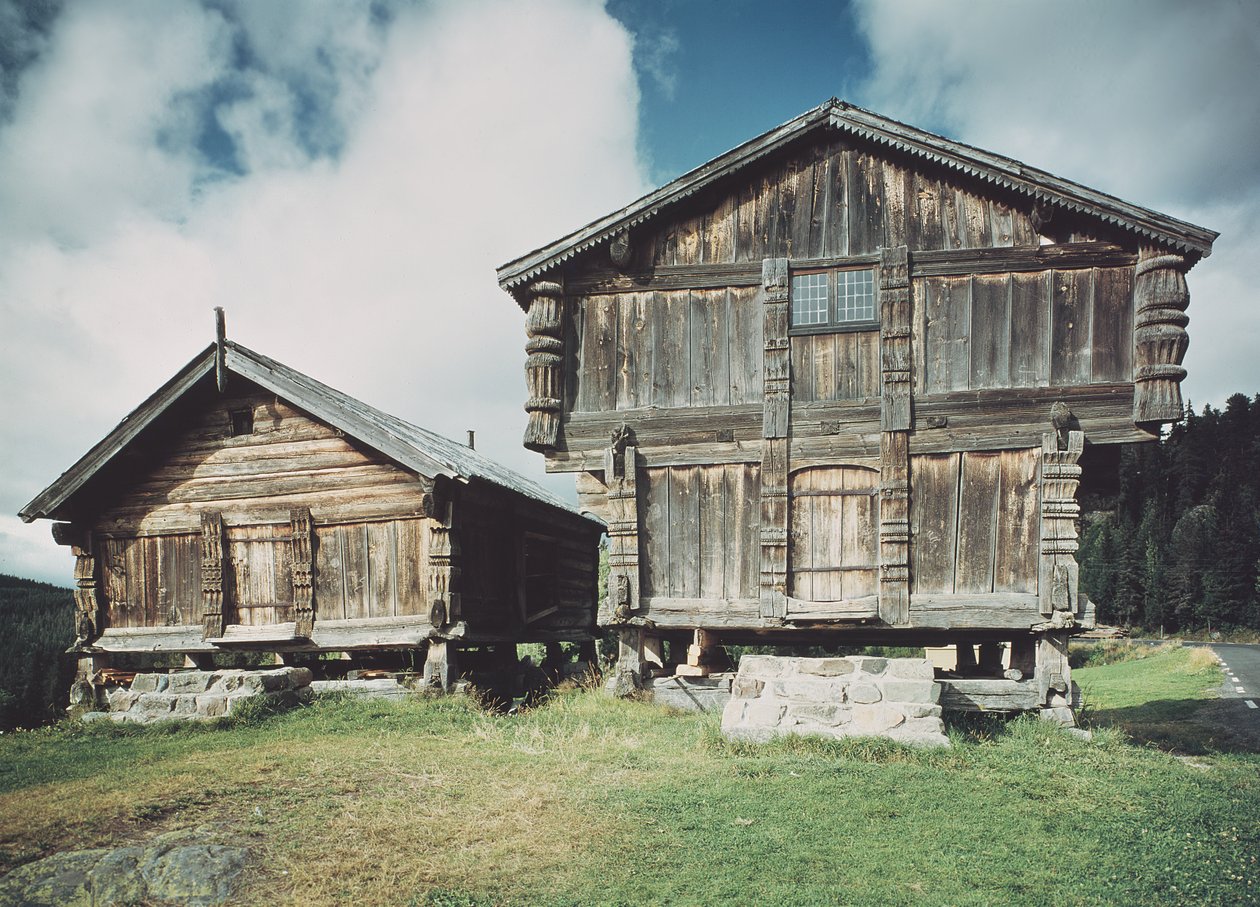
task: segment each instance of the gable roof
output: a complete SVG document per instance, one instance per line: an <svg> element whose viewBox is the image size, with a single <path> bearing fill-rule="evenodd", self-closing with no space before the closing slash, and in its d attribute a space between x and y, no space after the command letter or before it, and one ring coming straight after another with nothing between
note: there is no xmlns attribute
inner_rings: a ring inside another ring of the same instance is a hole
<svg viewBox="0 0 1260 907"><path fill-rule="evenodd" d="M834 130L931 162L1036 200L1094 217L1170 247L1197 256L1207 256L1218 233L1124 201L1011 159L929 133L833 98L827 102L731 150L622 208L552 243L505 264L496 270L501 288L511 291L568 259L654 217L674 205L815 130Z"/></svg>
<svg viewBox="0 0 1260 907"><path fill-rule="evenodd" d="M248 379L416 473L431 478L442 476L458 481L483 480L546 504L572 513L578 512L572 505L531 480L499 464L471 448L387 414L279 362L231 341L225 341L224 360L226 370ZM102 440L18 513L25 522L51 517L96 474L134 442L147 427L207 377L213 378L216 368L216 344L210 345L132 412Z"/></svg>

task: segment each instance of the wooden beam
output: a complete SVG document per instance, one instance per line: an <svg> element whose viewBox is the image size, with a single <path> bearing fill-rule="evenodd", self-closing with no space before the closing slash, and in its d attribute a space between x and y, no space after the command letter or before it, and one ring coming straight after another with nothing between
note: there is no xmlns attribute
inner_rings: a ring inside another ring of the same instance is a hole
<svg viewBox="0 0 1260 907"><path fill-rule="evenodd" d="M786 616L788 519L789 515L788 462L790 410L790 349L788 331L790 320L790 285L787 259L765 259L763 263L761 292L763 305L764 391L762 442L760 550L760 614L764 621L782 620Z"/></svg>
<svg viewBox="0 0 1260 907"><path fill-rule="evenodd" d="M991 679L951 679L938 679L941 689L940 704L944 709L971 711L1023 711L1037 708L1040 703L1038 687L1034 681L1018 681Z"/></svg>

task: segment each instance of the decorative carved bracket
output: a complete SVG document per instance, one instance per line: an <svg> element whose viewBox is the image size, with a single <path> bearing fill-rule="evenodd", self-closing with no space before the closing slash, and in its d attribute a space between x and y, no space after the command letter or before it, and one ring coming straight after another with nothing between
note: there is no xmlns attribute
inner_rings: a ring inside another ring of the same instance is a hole
<svg viewBox="0 0 1260 907"><path fill-rule="evenodd" d="M454 623L462 617L459 556L460 548L453 529L453 516L454 502L447 500L438 508L438 512L429 522L429 533L428 548L430 619L435 629Z"/></svg>
<svg viewBox="0 0 1260 907"><path fill-rule="evenodd" d="M96 638L104 629L102 602L99 595L96 570L97 562L89 534L83 533L71 548L76 560L74 572L75 583L74 598L76 607L75 622L76 639L75 646L87 644Z"/></svg>
<svg viewBox="0 0 1260 907"><path fill-rule="evenodd" d="M882 388L881 427L883 431L908 431L911 427L911 304L908 248L904 246L882 249L879 270Z"/></svg>
<svg viewBox="0 0 1260 907"><path fill-rule="evenodd" d="M202 517L201 558L203 613L203 638L208 639L222 637L224 630L224 528L221 514L217 512L203 512Z"/></svg>
<svg viewBox="0 0 1260 907"><path fill-rule="evenodd" d="M787 259L765 259L763 263L762 281L764 360L764 395L762 456L760 502L760 615L763 620L780 621L786 618L787 606L789 493L788 488L789 466L790 386L790 279Z"/></svg>
<svg viewBox="0 0 1260 907"><path fill-rule="evenodd" d="M1185 277L1186 261L1182 256L1165 254L1154 248L1145 247L1140 250L1134 281L1135 323L1134 422L1142 423L1179 421L1183 415L1180 385L1187 372L1181 365L1190 340L1185 329L1189 319L1185 312L1190 300Z"/></svg>
<svg viewBox="0 0 1260 907"><path fill-rule="evenodd" d="M549 281L539 281L528 289L529 304L526 323L528 337L526 345L527 358L526 367L527 383L530 395L524 407L529 416L524 442L528 449L543 451L556 447L562 408L564 380L564 351L563 330L564 298L562 285Z"/></svg>
<svg viewBox="0 0 1260 907"><path fill-rule="evenodd" d="M314 570L314 528L309 507L291 511L292 540L291 545L291 570L294 606L295 636L309 639L313 632L314 614L313 578Z"/></svg>
<svg viewBox="0 0 1260 907"><path fill-rule="evenodd" d="M633 259L633 250L630 240L629 230L623 230L612 238L609 247L609 255L611 263L620 271L624 273L629 267Z"/></svg>

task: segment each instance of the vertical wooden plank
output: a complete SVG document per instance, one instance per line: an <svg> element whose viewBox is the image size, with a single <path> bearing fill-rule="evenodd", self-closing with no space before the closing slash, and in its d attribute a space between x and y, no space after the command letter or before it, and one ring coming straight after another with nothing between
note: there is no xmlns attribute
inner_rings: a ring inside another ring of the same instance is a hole
<svg viewBox="0 0 1260 907"><path fill-rule="evenodd" d="M826 334L818 334L808 338L812 352L812 365L811 396L802 399L825 401L838 400L837 360L836 351L838 342L846 335Z"/></svg>
<svg viewBox="0 0 1260 907"><path fill-rule="evenodd" d="M927 295L925 302L927 320L926 325L927 393L938 393L967 388L970 377L970 279L944 279L925 280Z"/></svg>
<svg viewBox="0 0 1260 907"><path fill-rule="evenodd" d="M944 231L942 221L941 198L942 188L939 180L916 171L913 175L913 194L912 236L911 245L916 250L938 250L944 248Z"/></svg>
<svg viewBox="0 0 1260 907"><path fill-rule="evenodd" d="M1053 271L1051 275L1053 294L1051 322L1050 383L1054 386L1086 384L1090 381L1092 351L1091 330L1092 314L1090 270Z"/></svg>
<svg viewBox="0 0 1260 907"><path fill-rule="evenodd" d="M904 246L908 244L910 235L910 221L913 209L912 173L891 161L879 161L882 179L883 216L883 237L880 245L885 248Z"/></svg>
<svg viewBox="0 0 1260 907"><path fill-rule="evenodd" d="M790 376L791 396L794 401L807 402L815 399L813 362L814 352L814 335L798 335L789 338L790 352Z"/></svg>
<svg viewBox="0 0 1260 907"><path fill-rule="evenodd" d="M395 521L395 553L397 564L395 574L396 612L398 616L428 615L425 598L425 577L426 563L424 545L427 533L423 520L408 519Z"/></svg>
<svg viewBox="0 0 1260 907"><path fill-rule="evenodd" d="M740 485L740 507L736 512L738 516L731 535L739 539L738 575L739 579L739 598L756 600L760 593L760 559L758 555L761 540L760 529L761 507L760 499L761 473L759 464L744 464L735 468L734 481Z"/></svg>
<svg viewBox="0 0 1260 907"><path fill-rule="evenodd" d="M759 402L763 396L762 366L764 357L764 349L762 315L756 288L735 288L725 291L728 302L729 323L730 403L734 405Z"/></svg>
<svg viewBox="0 0 1260 907"><path fill-rule="evenodd" d="M847 400L856 399L863 396L863 381L865 370L860 345L862 334L858 332L845 332L834 335L834 396L830 399Z"/></svg>
<svg viewBox="0 0 1260 907"><path fill-rule="evenodd" d="M365 524L351 524L342 527L340 538L342 546L342 566L346 617L350 619L371 617L368 600L369 576L367 528Z"/></svg>
<svg viewBox="0 0 1260 907"><path fill-rule="evenodd" d="M968 192L960 191L959 198L962 215L963 243L965 248L979 248L992 246L989 204L987 199L976 196Z"/></svg>
<svg viewBox="0 0 1260 907"><path fill-rule="evenodd" d="M650 404L654 369L655 345L654 327L651 317L651 292L621 294L618 298L618 370L617 409L639 408Z"/></svg>
<svg viewBox="0 0 1260 907"><path fill-rule="evenodd" d="M1015 234L1014 219L1012 209L1002 201L990 200L990 214L992 229L992 246L1008 247L1015 245Z"/></svg>
<svg viewBox="0 0 1260 907"><path fill-rule="evenodd" d="M691 375L690 402L692 406L729 405L731 387L728 328L729 307L725 290L694 290L689 293L690 317L690 363Z"/></svg>
<svg viewBox="0 0 1260 907"><path fill-rule="evenodd" d="M672 597L695 598L699 593L700 568L699 564L700 542L700 487L699 466L671 467L669 498L670 524L670 593Z"/></svg>
<svg viewBox="0 0 1260 907"><path fill-rule="evenodd" d="M832 207L833 169L836 152L834 145L827 145L814 163L812 173L811 199L807 241L800 254L812 258L821 258L827 255L827 243L830 220L833 215Z"/></svg>
<svg viewBox="0 0 1260 907"><path fill-rule="evenodd" d="M811 540L809 564L814 570L812 577L813 593L809 598L816 601L838 601L844 599L844 571L837 568L853 565L852 549L857 540L858 528L852 521L854 515L846 505L850 501L840 493L846 486L846 469L842 467L809 469L813 476L812 487L817 496L805 498L811 512ZM820 568L831 568L822 573Z"/></svg>
<svg viewBox="0 0 1260 907"><path fill-rule="evenodd" d="M998 494L998 479L1001 454L992 452L968 452L962 454L958 521L957 564L955 588L958 593L988 593L993 592Z"/></svg>
<svg viewBox="0 0 1260 907"><path fill-rule="evenodd" d="M971 353L969 386L974 389L1002 388L1008 386L1011 352L1010 279L1008 275L994 276L980 275L973 279L971 290L971 334L970 343Z"/></svg>
<svg viewBox="0 0 1260 907"><path fill-rule="evenodd" d="M1093 300L1091 348L1091 375L1093 383L1116 383L1132 381L1133 376L1132 360L1133 352L1133 270L1129 268L1093 269Z"/></svg>
<svg viewBox="0 0 1260 907"><path fill-rule="evenodd" d="M757 201L759 184L755 181L749 181L742 185L739 191L734 216L734 257L737 262L760 260L760 243L758 238L759 226L757 222Z"/></svg>
<svg viewBox="0 0 1260 907"><path fill-rule="evenodd" d="M675 408L690 405L692 382L691 368L690 307L689 292L684 290L653 293L649 314L656 340L655 366L653 370L651 404L661 408Z"/></svg>
<svg viewBox="0 0 1260 907"><path fill-rule="evenodd" d="M999 483L994 592L1037 593L1039 550L1039 521L1038 468L1040 460L1040 449L1008 450L999 454Z"/></svg>
<svg viewBox="0 0 1260 907"><path fill-rule="evenodd" d="M701 263L702 247L702 238L704 230L704 221L702 216L695 216L688 219L678 225L677 246L675 257L675 265L695 265Z"/></svg>
<svg viewBox="0 0 1260 907"><path fill-rule="evenodd" d="M950 250L964 248L966 244L962 210L958 188L946 182L942 184L941 194L943 238L944 248Z"/></svg>
<svg viewBox="0 0 1260 907"><path fill-rule="evenodd" d="M1018 273L1012 275L1011 304L1010 370L1009 375L1012 387L1032 387L1047 386L1050 378L1049 342L1050 308L1050 273Z"/></svg>
<svg viewBox="0 0 1260 907"><path fill-rule="evenodd" d="M876 251L883 242L884 205L882 169L880 160L867 153L855 153L850 159L850 172L847 179L849 192L849 255L869 254Z"/></svg>
<svg viewBox="0 0 1260 907"><path fill-rule="evenodd" d="M583 310L581 351L582 365L578 379L577 410L584 412L606 412L616 407L617 389L617 297L611 294L580 298L575 306Z"/></svg>
<svg viewBox="0 0 1260 907"><path fill-rule="evenodd" d="M706 218L701 253L704 263L724 264L734 261L736 196L729 195L724 196Z"/></svg>
<svg viewBox="0 0 1260 907"><path fill-rule="evenodd" d="M830 188L831 204L828 212L827 227L824 245L824 256L842 257L850 255L849 212L849 183L853 168L852 158L854 153L851 149L838 147L831 157L830 174Z"/></svg>
<svg viewBox="0 0 1260 907"><path fill-rule="evenodd" d="M813 531L813 498L806 493L813 491L813 479L817 469L804 469L791 474L789 478L789 528L788 537L789 595L804 600L814 600L814 574L808 568L813 566L815 543Z"/></svg>
<svg viewBox="0 0 1260 907"><path fill-rule="evenodd" d="M784 250L782 254L790 258L804 258L808 253L812 212L815 160L819 155L819 149L815 146L807 151L806 156L796 163L794 172L786 175L781 187L782 194L781 203L784 221Z"/></svg>
<svg viewBox="0 0 1260 907"><path fill-rule="evenodd" d="M1039 246L1039 239L1036 231L1033 227L1030 214L1031 210L1031 204L1025 202L1028 206L1027 210L1011 208L1013 246Z"/></svg>
<svg viewBox="0 0 1260 907"><path fill-rule="evenodd" d="M640 487L640 531L642 556L645 561L641 566L642 595L646 597L669 597L671 593L669 580L670 548L669 488L670 482L670 469L666 468L643 469Z"/></svg>
<svg viewBox="0 0 1260 907"><path fill-rule="evenodd" d="M877 594L878 589L876 564L880 561L878 526L877 498L871 493L845 495L842 499L843 566L873 565L867 569L843 571L842 599L855 599ZM857 468L844 468L844 488L849 491L874 492L878 486L878 473L873 470Z"/></svg>
<svg viewBox="0 0 1260 907"><path fill-rule="evenodd" d="M397 612L397 596L395 571L397 544L394 521L367 523L368 595L368 609L370 617L386 617L395 616Z"/></svg>
<svg viewBox="0 0 1260 907"><path fill-rule="evenodd" d="M699 467L698 522L699 568L698 593L701 598L723 598L725 594L725 561L728 555L729 543L726 532L727 505L724 479L726 468L722 465Z"/></svg>
<svg viewBox="0 0 1260 907"><path fill-rule="evenodd" d="M320 619L345 619L345 602L342 569L340 526L318 525L315 530L314 592L315 608Z"/></svg>
<svg viewBox="0 0 1260 907"><path fill-rule="evenodd" d="M852 332L856 364L856 376L853 387L853 399L869 399L879 397L881 393L881 361L882 345L879 331Z"/></svg>
<svg viewBox="0 0 1260 907"><path fill-rule="evenodd" d="M912 533L911 537L912 591L916 594L948 594L954 592L954 568L956 557L959 457L957 453L915 455L911 460L911 485L910 506Z"/></svg>

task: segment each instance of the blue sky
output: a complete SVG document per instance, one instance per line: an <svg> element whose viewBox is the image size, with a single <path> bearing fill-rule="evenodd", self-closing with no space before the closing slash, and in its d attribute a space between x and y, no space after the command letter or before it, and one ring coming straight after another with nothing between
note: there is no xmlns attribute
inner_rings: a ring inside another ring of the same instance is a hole
<svg viewBox="0 0 1260 907"><path fill-rule="evenodd" d="M542 476L541 458L522 449L524 336L520 312L494 282L494 267L556 238L834 95L1222 232L1213 256L1192 270L1188 397L1200 404L1260 390L1260 330L1250 269L1260 213L1260 7L1250 0L1063 2L856 0L850 3L683 0L267 0L0 0L0 463L0 571L67 582L71 558L51 544L46 524L25 526L12 514L212 339L212 307L227 308L229 336L389 411L455 438L475 428L481 450L524 473ZM544 479L571 496L572 479Z"/></svg>

